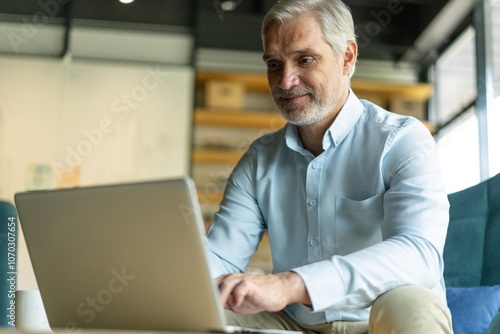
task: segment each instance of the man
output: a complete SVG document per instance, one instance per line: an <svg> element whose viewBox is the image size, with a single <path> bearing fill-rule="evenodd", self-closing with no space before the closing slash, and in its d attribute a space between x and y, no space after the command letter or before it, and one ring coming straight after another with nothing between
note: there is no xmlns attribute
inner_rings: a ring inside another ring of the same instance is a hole
<svg viewBox="0 0 500 334"><path fill-rule="evenodd" d="M445 299L442 252L448 223L448 202L442 182L433 139L427 129L415 119L390 113L367 101L359 101L348 85L358 57L351 12L340 0L284 0L277 3L263 19L262 34L268 81L276 106L289 123L283 129L258 139L238 163L228 181L221 206L207 235L213 273L218 280L222 300L231 324L254 327L291 329L312 333L451 333L451 322ZM268 231L274 269L270 275L247 275L244 271L265 230Z"/></svg>

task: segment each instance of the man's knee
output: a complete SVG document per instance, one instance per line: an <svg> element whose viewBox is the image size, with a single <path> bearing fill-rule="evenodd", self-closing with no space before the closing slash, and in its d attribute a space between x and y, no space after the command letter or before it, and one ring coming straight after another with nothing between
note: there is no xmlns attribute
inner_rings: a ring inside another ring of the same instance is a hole
<svg viewBox="0 0 500 334"><path fill-rule="evenodd" d="M245 327L249 328L270 329L280 329L294 331L302 331L299 325L295 323L292 319L283 312L263 312L255 314L238 314L228 310L224 310L226 319L228 325Z"/></svg>
<svg viewBox="0 0 500 334"><path fill-rule="evenodd" d="M260 328L265 328L266 322L266 318L263 313L253 314L238 314L233 312L229 310L224 310L226 320L228 325L245 327Z"/></svg>
<svg viewBox="0 0 500 334"><path fill-rule="evenodd" d="M433 292L426 288L414 285L408 285L391 290L383 294L376 299L372 306L370 314L370 334L385 333L452 333L451 318L448 308L437 297Z"/></svg>

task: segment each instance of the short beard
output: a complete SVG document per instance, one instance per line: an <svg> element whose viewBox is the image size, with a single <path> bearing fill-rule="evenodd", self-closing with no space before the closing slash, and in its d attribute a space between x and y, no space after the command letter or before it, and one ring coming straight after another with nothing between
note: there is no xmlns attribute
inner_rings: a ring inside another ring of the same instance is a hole
<svg viewBox="0 0 500 334"><path fill-rule="evenodd" d="M315 97L315 91L311 88L306 88L294 87L289 90L278 89L276 93L272 95L274 102L278 110L287 121L289 123L298 126L306 126L315 124L323 120L333 108L335 101L330 101L326 102L322 101L318 101ZM302 95L308 93L311 99L310 106L301 112L297 111L298 107L297 105L283 106L280 101L280 97L287 97L295 95Z"/></svg>

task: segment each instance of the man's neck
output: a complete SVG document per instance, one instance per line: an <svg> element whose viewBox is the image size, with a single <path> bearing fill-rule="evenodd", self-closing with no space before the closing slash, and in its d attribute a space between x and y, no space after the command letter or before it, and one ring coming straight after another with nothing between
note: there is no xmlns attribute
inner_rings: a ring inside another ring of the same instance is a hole
<svg viewBox="0 0 500 334"><path fill-rule="evenodd" d="M316 156L320 155L323 151L323 139L326 132L333 122L333 120L330 122L322 122L307 126L301 126L297 127L299 136L301 140L303 147Z"/></svg>
<svg viewBox="0 0 500 334"><path fill-rule="evenodd" d="M348 93L347 93L341 105L336 107L334 112L331 113L321 121L317 123L311 125L303 126L298 126L298 133L302 143L303 147L313 154L315 157L320 155L324 151L323 146L323 139L326 132L331 126L337 117L340 111L347 100Z"/></svg>

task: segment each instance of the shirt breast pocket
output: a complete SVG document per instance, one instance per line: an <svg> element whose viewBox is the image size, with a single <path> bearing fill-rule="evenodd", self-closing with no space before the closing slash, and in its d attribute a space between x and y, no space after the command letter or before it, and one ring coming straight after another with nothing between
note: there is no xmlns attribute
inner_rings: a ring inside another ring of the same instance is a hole
<svg viewBox="0 0 500 334"><path fill-rule="evenodd" d="M343 255L362 249L382 241L381 225L384 217L383 206L383 194L380 194L360 201L344 198L336 198L336 210L335 228L338 250Z"/></svg>

